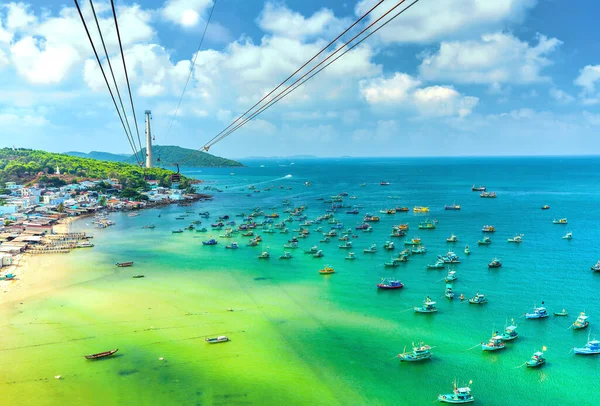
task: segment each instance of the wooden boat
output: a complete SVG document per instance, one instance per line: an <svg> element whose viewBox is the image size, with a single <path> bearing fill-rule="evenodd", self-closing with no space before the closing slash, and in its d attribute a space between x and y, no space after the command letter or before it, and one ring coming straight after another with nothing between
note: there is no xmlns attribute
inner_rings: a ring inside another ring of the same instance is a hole
<svg viewBox="0 0 600 406"><path fill-rule="evenodd" d="M585 312L581 312L577 319L576 320L572 325L574 330L583 329L589 326L589 321L587 321L588 318L589 317L585 315Z"/></svg>
<svg viewBox="0 0 600 406"><path fill-rule="evenodd" d="M502 266L502 264L498 259L494 258L488 265L489 268L498 268Z"/></svg>
<svg viewBox="0 0 600 406"><path fill-rule="evenodd" d="M431 358L432 355L430 351L431 347L422 343L417 346L416 347L413 342L413 350L409 352L405 352L397 355L401 361L410 362L417 362L426 360Z"/></svg>
<svg viewBox="0 0 600 406"><path fill-rule="evenodd" d="M403 287L403 283L399 280L393 279L382 278L381 283L377 284L377 288L380 289L385 289L389 290L394 289L399 289Z"/></svg>
<svg viewBox="0 0 600 406"><path fill-rule="evenodd" d="M457 279L456 272L454 271L449 271L447 277L446 275L445 282L447 283L455 281ZM464 297L463 298L464 300Z"/></svg>
<svg viewBox="0 0 600 406"><path fill-rule="evenodd" d="M135 274L137 275L133 275L132 278L143 278L146 276L143 274Z"/></svg>
<svg viewBox="0 0 600 406"><path fill-rule="evenodd" d="M132 266L134 262L132 261L128 261L130 262L124 262L116 263L116 266L119 267L128 267Z"/></svg>
<svg viewBox="0 0 600 406"><path fill-rule="evenodd" d="M544 353L538 351L533 354L533 355L531 359L526 362L526 367L529 368L535 368L545 364L546 360L545 361Z"/></svg>
<svg viewBox="0 0 600 406"><path fill-rule="evenodd" d="M568 312L564 309L560 312L554 312L554 315L557 316L568 316Z"/></svg>
<svg viewBox="0 0 600 406"><path fill-rule="evenodd" d="M377 251L376 244L372 244L369 248L363 250L364 253L375 253Z"/></svg>
<svg viewBox="0 0 600 406"><path fill-rule="evenodd" d="M502 337L498 335L493 335L491 339L486 343L481 343L482 350L485 351L494 351L506 348L506 344L502 341Z"/></svg>
<svg viewBox="0 0 600 406"><path fill-rule="evenodd" d="M102 358L110 356L114 354L118 351L118 349L114 349L114 350L107 351L95 354L87 355L84 357L89 360L93 360Z"/></svg>
<svg viewBox="0 0 600 406"><path fill-rule="evenodd" d="M545 205L544 206L543 205L541 209L543 210L547 210L551 208L550 207L549 205Z"/></svg>
<svg viewBox="0 0 600 406"><path fill-rule="evenodd" d="M480 304L487 303L487 299L484 295L477 292L475 296L469 299L469 303L474 304Z"/></svg>
<svg viewBox="0 0 600 406"><path fill-rule="evenodd" d="M324 275L328 274L332 274L336 272L335 271L332 267L328 266L325 266L323 269L319 270L319 274Z"/></svg>
<svg viewBox="0 0 600 406"><path fill-rule="evenodd" d="M518 337L518 333L516 331L517 327L514 322L514 320L512 320L512 325L510 325L505 328L505 332L500 336L502 341L510 341L515 339Z"/></svg>
<svg viewBox="0 0 600 406"><path fill-rule="evenodd" d="M567 218L562 218L558 220L555 219L553 220L553 224L568 224Z"/></svg>
<svg viewBox="0 0 600 406"><path fill-rule="evenodd" d="M427 269L442 269L445 267L445 263L443 261L439 260L434 264L428 264L426 265Z"/></svg>
<svg viewBox="0 0 600 406"><path fill-rule="evenodd" d="M475 401L474 397L471 395L469 387L463 387L461 388L457 387L455 382L453 392L450 394L438 394L438 400L443 403L462 404L471 403Z"/></svg>
<svg viewBox="0 0 600 406"><path fill-rule="evenodd" d="M414 311L418 313L432 313L437 312L437 308L435 306L436 302L431 300L431 298L427 297L424 301L422 306L416 307L414 307Z"/></svg>
<svg viewBox="0 0 600 406"><path fill-rule="evenodd" d="M231 340L226 336L217 336L219 337L209 338L205 338L205 341L210 344L214 344L218 343L227 342Z"/></svg>
<svg viewBox="0 0 600 406"><path fill-rule="evenodd" d="M544 303L543 301L542 303L542 307L535 307L535 304L533 310L531 313L525 313L525 318L530 319L539 319L546 318L548 315L547 311L545 307L543 307Z"/></svg>

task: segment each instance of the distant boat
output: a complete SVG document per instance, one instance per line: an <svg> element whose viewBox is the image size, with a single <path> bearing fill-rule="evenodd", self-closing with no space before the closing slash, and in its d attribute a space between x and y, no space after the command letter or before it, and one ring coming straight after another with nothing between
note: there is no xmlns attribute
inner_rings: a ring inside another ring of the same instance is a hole
<svg viewBox="0 0 600 406"><path fill-rule="evenodd" d="M213 344L227 342L231 340L226 336L217 336L219 337L209 338L205 338L205 341L210 344Z"/></svg>
<svg viewBox="0 0 600 406"><path fill-rule="evenodd" d="M452 234L451 236L446 239L447 242L452 243L458 242L458 237L456 235Z"/></svg>
<svg viewBox="0 0 600 406"><path fill-rule="evenodd" d="M118 351L118 349L114 349L114 350L107 351L95 354L90 355L86 355L85 358L89 360L93 360L110 356L114 354Z"/></svg>
<svg viewBox="0 0 600 406"><path fill-rule="evenodd" d="M495 198L497 197L495 192L482 192L480 195L480 197L485 198Z"/></svg>
<svg viewBox="0 0 600 406"><path fill-rule="evenodd" d="M383 181L381 182L380 183L381 186L387 186L391 184L388 182Z"/></svg>
<svg viewBox="0 0 600 406"><path fill-rule="evenodd" d="M324 275L328 274L332 274L335 273L335 270L331 267L327 265L323 269L319 270L319 274Z"/></svg>
<svg viewBox="0 0 600 406"><path fill-rule="evenodd" d="M568 312L564 309L560 312L554 312L554 315L557 316L568 316Z"/></svg>
<svg viewBox="0 0 600 406"><path fill-rule="evenodd" d="M469 299L469 303L474 304L480 304L487 303L487 299L484 295L477 292L475 296Z"/></svg>
<svg viewBox="0 0 600 406"><path fill-rule="evenodd" d="M472 187L472 191L484 192L488 189L484 186L477 186L473 185Z"/></svg>
<svg viewBox="0 0 600 406"><path fill-rule="evenodd" d="M453 205L445 205L445 210L461 210L461 206L456 204L451 204Z"/></svg>
<svg viewBox="0 0 600 406"><path fill-rule="evenodd" d="M550 207L549 205L545 205L544 206L543 205L541 209L543 210L547 210L551 208Z"/></svg>
<svg viewBox="0 0 600 406"><path fill-rule="evenodd" d="M502 266L502 264L498 259L494 258L488 265L489 268L498 268Z"/></svg>
<svg viewBox="0 0 600 406"><path fill-rule="evenodd" d="M132 266L134 262L132 261L128 261L130 262L124 262L116 263L116 266L119 267L128 267Z"/></svg>
<svg viewBox="0 0 600 406"><path fill-rule="evenodd" d="M205 245L217 245L218 243L218 241L214 239L210 239L207 241L202 241L202 244Z"/></svg>
<svg viewBox="0 0 600 406"><path fill-rule="evenodd" d="M572 233L573 232L568 232L561 238L564 239L571 240L573 238Z"/></svg>
<svg viewBox="0 0 600 406"><path fill-rule="evenodd" d="M449 394L442 394L438 395L438 400L443 403L460 404L471 403L475 401L475 398L471 395L469 387L460 387L462 388L457 387L455 382L454 386L453 393Z"/></svg>
<svg viewBox="0 0 600 406"><path fill-rule="evenodd" d="M564 225L568 224L568 222L567 218L562 218L557 220L555 219L553 220L553 224L559 224Z"/></svg>
<svg viewBox="0 0 600 406"><path fill-rule="evenodd" d="M143 278L146 276L143 274L135 274L137 275L133 275L132 278Z"/></svg>

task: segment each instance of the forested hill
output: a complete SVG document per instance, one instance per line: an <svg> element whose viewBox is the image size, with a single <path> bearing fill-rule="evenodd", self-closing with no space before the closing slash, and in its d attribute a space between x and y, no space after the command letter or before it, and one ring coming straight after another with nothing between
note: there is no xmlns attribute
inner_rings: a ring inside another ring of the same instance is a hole
<svg viewBox="0 0 600 406"><path fill-rule="evenodd" d="M162 146L156 145L153 147L154 157L154 166L171 167L176 163L181 164L186 167L239 167L244 165L236 161L219 157L203 152L176 146ZM92 158L109 161L136 163L134 155L113 154L104 152L93 151L88 154L77 152L66 152L67 155ZM145 158L146 150L144 147L141 152L141 156Z"/></svg>
<svg viewBox="0 0 600 406"><path fill-rule="evenodd" d="M119 179L123 185L130 185L134 187L145 183L144 178L151 180L158 180L164 185L170 184L170 175L174 172L160 168L153 168L147 169L127 163L106 161L75 157L64 154L52 153L39 150L3 148L0 151L0 187L4 187L4 182L13 181L20 183L26 183L38 180L43 177L46 182L50 175L55 175L58 167L61 178L53 177L64 182L76 181L83 179L101 179L112 178Z"/></svg>

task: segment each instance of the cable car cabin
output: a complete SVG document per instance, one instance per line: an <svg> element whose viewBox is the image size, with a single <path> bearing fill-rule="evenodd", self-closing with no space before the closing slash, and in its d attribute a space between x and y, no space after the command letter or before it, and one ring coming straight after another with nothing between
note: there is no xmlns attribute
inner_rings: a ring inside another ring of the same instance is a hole
<svg viewBox="0 0 600 406"><path fill-rule="evenodd" d="M176 183L180 182L181 178L180 174L179 173L175 173L175 174L170 175L170 179L172 183Z"/></svg>

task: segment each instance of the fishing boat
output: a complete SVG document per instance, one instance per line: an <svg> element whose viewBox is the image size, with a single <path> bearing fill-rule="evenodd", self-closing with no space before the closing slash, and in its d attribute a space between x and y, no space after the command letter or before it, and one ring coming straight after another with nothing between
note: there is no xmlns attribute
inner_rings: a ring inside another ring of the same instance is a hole
<svg viewBox="0 0 600 406"><path fill-rule="evenodd" d="M455 235L453 234L445 240L449 243L453 243L458 242L458 237Z"/></svg>
<svg viewBox="0 0 600 406"><path fill-rule="evenodd" d="M409 352L405 352L397 355L401 361L410 362L417 362L426 360L431 358L432 355L430 351L431 347L422 343L415 346L413 342L413 350Z"/></svg>
<svg viewBox="0 0 600 406"><path fill-rule="evenodd" d="M214 239L210 239L206 241L202 241L202 244L205 245L217 245L218 243L218 241Z"/></svg>
<svg viewBox="0 0 600 406"><path fill-rule="evenodd" d="M239 247L237 242L233 242L230 244L225 246L226 249L238 249Z"/></svg>
<svg viewBox="0 0 600 406"><path fill-rule="evenodd" d="M286 244L285 243L283 247L289 249L294 249L298 248L298 242L291 242L293 243Z"/></svg>
<svg viewBox="0 0 600 406"><path fill-rule="evenodd" d="M209 231L205 228L199 228L201 229L197 229L194 231L199 232L205 232Z"/></svg>
<svg viewBox="0 0 600 406"><path fill-rule="evenodd" d="M465 255L470 255L470 253L471 253L468 245L466 245L464 251Z"/></svg>
<svg viewBox="0 0 600 406"><path fill-rule="evenodd" d="M135 274L137 275L133 275L132 278L143 278L146 276L143 274Z"/></svg>
<svg viewBox="0 0 600 406"><path fill-rule="evenodd" d="M344 258L347 260L354 260L356 259L355 254L354 252L349 252L347 256Z"/></svg>
<svg viewBox="0 0 600 406"><path fill-rule="evenodd" d="M553 224L568 224L567 218L562 218L557 220L555 219L553 220Z"/></svg>
<svg viewBox="0 0 600 406"><path fill-rule="evenodd" d="M490 245L492 242L490 238L491 237L485 236L480 240L478 240L478 245Z"/></svg>
<svg viewBox="0 0 600 406"><path fill-rule="evenodd" d="M488 265L489 268L498 268L502 266L502 263L496 258L494 258Z"/></svg>
<svg viewBox="0 0 600 406"><path fill-rule="evenodd" d="M280 259L290 259L294 257L288 252L284 252L284 254L280 256Z"/></svg>
<svg viewBox="0 0 600 406"><path fill-rule="evenodd" d="M213 344L227 342L231 340L226 336L219 336L217 337L209 338L205 338L205 341L210 344Z"/></svg>
<svg viewBox="0 0 600 406"><path fill-rule="evenodd" d="M539 351L535 351L530 360L526 361L525 365L526 365L527 368L535 368L545 364L546 360L544 356L544 353Z"/></svg>
<svg viewBox="0 0 600 406"><path fill-rule="evenodd" d="M389 289L387 290L394 289L399 289L403 287L403 283L399 280L393 279L382 278L381 283L377 284L377 288L380 289Z"/></svg>
<svg viewBox="0 0 600 406"><path fill-rule="evenodd" d="M178 229L176 230L172 230L172 233L183 233L183 229Z"/></svg>
<svg viewBox="0 0 600 406"><path fill-rule="evenodd" d="M313 258L319 258L324 256L323 252L321 251L323 250L319 250L311 256L313 256Z"/></svg>
<svg viewBox="0 0 600 406"><path fill-rule="evenodd" d="M383 249L386 250L394 250L395 248L394 242L386 241L383 246Z"/></svg>
<svg viewBox="0 0 600 406"><path fill-rule="evenodd" d="M557 316L568 316L568 312L564 309L563 308L561 312L554 312L554 315Z"/></svg>
<svg viewBox="0 0 600 406"><path fill-rule="evenodd" d="M396 207L396 211L399 212L408 212L411 210L407 207Z"/></svg>
<svg viewBox="0 0 600 406"><path fill-rule="evenodd" d="M419 229L432 230L436 228L436 227L434 222L430 220L425 220L427 221L421 222L419 223L418 227Z"/></svg>
<svg viewBox="0 0 600 406"><path fill-rule="evenodd" d="M155 227L155 225L153 224L149 224L151 225L146 225L142 226L142 229L154 229Z"/></svg>
<svg viewBox="0 0 600 406"><path fill-rule="evenodd" d="M367 214L363 219L363 221L368 222L378 222L380 221L380 217L378 216L373 216L369 214Z"/></svg>
<svg viewBox="0 0 600 406"><path fill-rule="evenodd" d="M469 303L474 304L480 304L487 303L487 299L484 294L480 294L478 291L475 296L469 299Z"/></svg>
<svg viewBox="0 0 600 406"><path fill-rule="evenodd" d="M506 348L506 344L502 341L502 337L496 334L491 337L491 339L486 343L481 343L482 350L485 351L494 351Z"/></svg>
<svg viewBox="0 0 600 406"><path fill-rule="evenodd" d="M417 237L413 238L410 241L406 240L404 241L404 245L420 245L421 243L421 239Z"/></svg>
<svg viewBox="0 0 600 406"><path fill-rule="evenodd" d="M353 248L352 242L350 241L345 241L344 244L341 244L337 246L341 249L349 249Z"/></svg>
<svg viewBox="0 0 600 406"><path fill-rule="evenodd" d="M319 246L313 246L309 249L304 251L305 254L314 254L319 250L318 247Z"/></svg>
<svg viewBox="0 0 600 406"><path fill-rule="evenodd" d="M384 262L384 267L398 267L400 263L400 261L394 258L392 258L390 262Z"/></svg>
<svg viewBox="0 0 600 406"><path fill-rule="evenodd" d="M418 213L423 213L428 212L430 211L428 207L418 206L414 206L413 208L413 212Z"/></svg>
<svg viewBox="0 0 600 406"><path fill-rule="evenodd" d="M588 341L585 347L573 347L573 351L575 354L582 355L593 355L600 354L600 341L599 341L595 339L590 341L588 336Z"/></svg>
<svg viewBox="0 0 600 406"><path fill-rule="evenodd" d="M381 183L380 181L380 186L389 186L390 184L389 182L383 181Z"/></svg>
<svg viewBox="0 0 600 406"><path fill-rule="evenodd" d="M472 187L472 191L484 192L488 189L486 187L481 185L482 186L477 186L473 185Z"/></svg>
<svg viewBox="0 0 600 406"><path fill-rule="evenodd" d="M475 398L471 395L471 391L469 387L457 387L455 382L454 384L454 388L452 393L448 394L438 394L438 400L443 403L462 404L471 403L475 401Z"/></svg>
<svg viewBox="0 0 600 406"><path fill-rule="evenodd" d="M366 187L366 183L362 183L358 186L362 187Z"/></svg>
<svg viewBox="0 0 600 406"><path fill-rule="evenodd" d="M461 210L461 206L456 204L451 204L453 205L445 205L445 210L455 210L453 211Z"/></svg>
<svg viewBox="0 0 600 406"><path fill-rule="evenodd" d="M375 253L377 251L376 244L372 244L370 247L363 250L364 253Z"/></svg>
<svg viewBox="0 0 600 406"><path fill-rule="evenodd" d="M531 313L525 313L525 317L528 319L539 319L548 317L548 314L546 308L542 306L543 307L534 307ZM544 304L542 301L542 305Z"/></svg>
<svg viewBox="0 0 600 406"><path fill-rule="evenodd" d="M445 297L449 299L453 299L455 294L454 294L452 286L453 285L447 284L446 285L445 294L444 292Z"/></svg>
<svg viewBox="0 0 600 406"><path fill-rule="evenodd" d="M114 349L114 350L107 351L95 354L87 355L84 357L89 360L93 360L102 358L110 356L114 354L118 351L118 349Z"/></svg>
<svg viewBox="0 0 600 406"><path fill-rule="evenodd" d="M269 259L270 257L270 253L267 251L262 252L259 256L258 259Z"/></svg>
<svg viewBox="0 0 600 406"><path fill-rule="evenodd" d="M522 243L522 236L524 235L520 234L522 235L516 235L512 238L508 238L507 241L510 243Z"/></svg>
<svg viewBox="0 0 600 406"><path fill-rule="evenodd" d="M326 274L331 274L335 273L335 270L331 267L328 265L326 265L323 269L319 270L319 274L325 275Z"/></svg>
<svg viewBox="0 0 600 406"><path fill-rule="evenodd" d="M482 228L482 232L487 233L491 233L496 231L495 227L491 225L484 225Z"/></svg>
<svg viewBox="0 0 600 406"><path fill-rule="evenodd" d="M447 255L440 255L438 256L438 260L440 260L444 262L445 263L460 263L460 259L454 252L450 251L445 254Z"/></svg>
<svg viewBox="0 0 600 406"><path fill-rule="evenodd" d="M517 327L514 322L514 320L512 320L512 324L506 327L504 332L501 336L502 341L510 341L515 339L518 337L518 333L516 331Z"/></svg>
<svg viewBox="0 0 600 406"><path fill-rule="evenodd" d="M495 198L497 197L495 192L482 192L480 195L480 197L485 198Z"/></svg>
<svg viewBox="0 0 600 406"><path fill-rule="evenodd" d="M447 283L455 281L457 279L456 272L457 271L449 271L445 279L446 284Z"/></svg>
<svg viewBox="0 0 600 406"><path fill-rule="evenodd" d="M562 239L565 239L570 240L574 237L572 237L572 232L567 232L563 237L562 235Z"/></svg>
<svg viewBox="0 0 600 406"><path fill-rule="evenodd" d="M407 223L398 225L398 228L402 231L408 231L409 229L409 224L405 224Z"/></svg>
<svg viewBox="0 0 600 406"><path fill-rule="evenodd" d="M549 205L545 205L541 207L542 210L546 210L550 209L550 206Z"/></svg>
<svg viewBox="0 0 600 406"><path fill-rule="evenodd" d="M346 214L359 214L359 210L356 208L355 208L352 210L346 211Z"/></svg>
<svg viewBox="0 0 600 406"><path fill-rule="evenodd" d="M414 247L411 249L411 253L416 254L425 254L427 251L426 247L425 247L421 245L419 246Z"/></svg>
<svg viewBox="0 0 600 406"><path fill-rule="evenodd" d="M324 236L324 238L320 240L319 241L319 242L324 243L329 243L331 240L332 239L328 236Z"/></svg>
<svg viewBox="0 0 600 406"><path fill-rule="evenodd" d="M418 313L433 313L438 311L436 307L435 306L436 302L434 301L428 296L423 302L423 305L418 307L414 307L414 311Z"/></svg>
<svg viewBox="0 0 600 406"><path fill-rule="evenodd" d="M426 267L428 269L442 269L445 267L445 263L443 261L439 260L434 264L427 264Z"/></svg>
<svg viewBox="0 0 600 406"><path fill-rule="evenodd" d="M600 272L600 259L595 265L591 267L591 270L595 272Z"/></svg>
<svg viewBox="0 0 600 406"><path fill-rule="evenodd" d="M581 312L577 319L576 320L572 325L574 330L583 329L589 326L588 316L585 315L585 312Z"/></svg>
<svg viewBox="0 0 600 406"><path fill-rule="evenodd" d="M133 266L134 262L132 261L128 261L130 262L120 262L116 263L116 266L119 267L128 267Z"/></svg>

